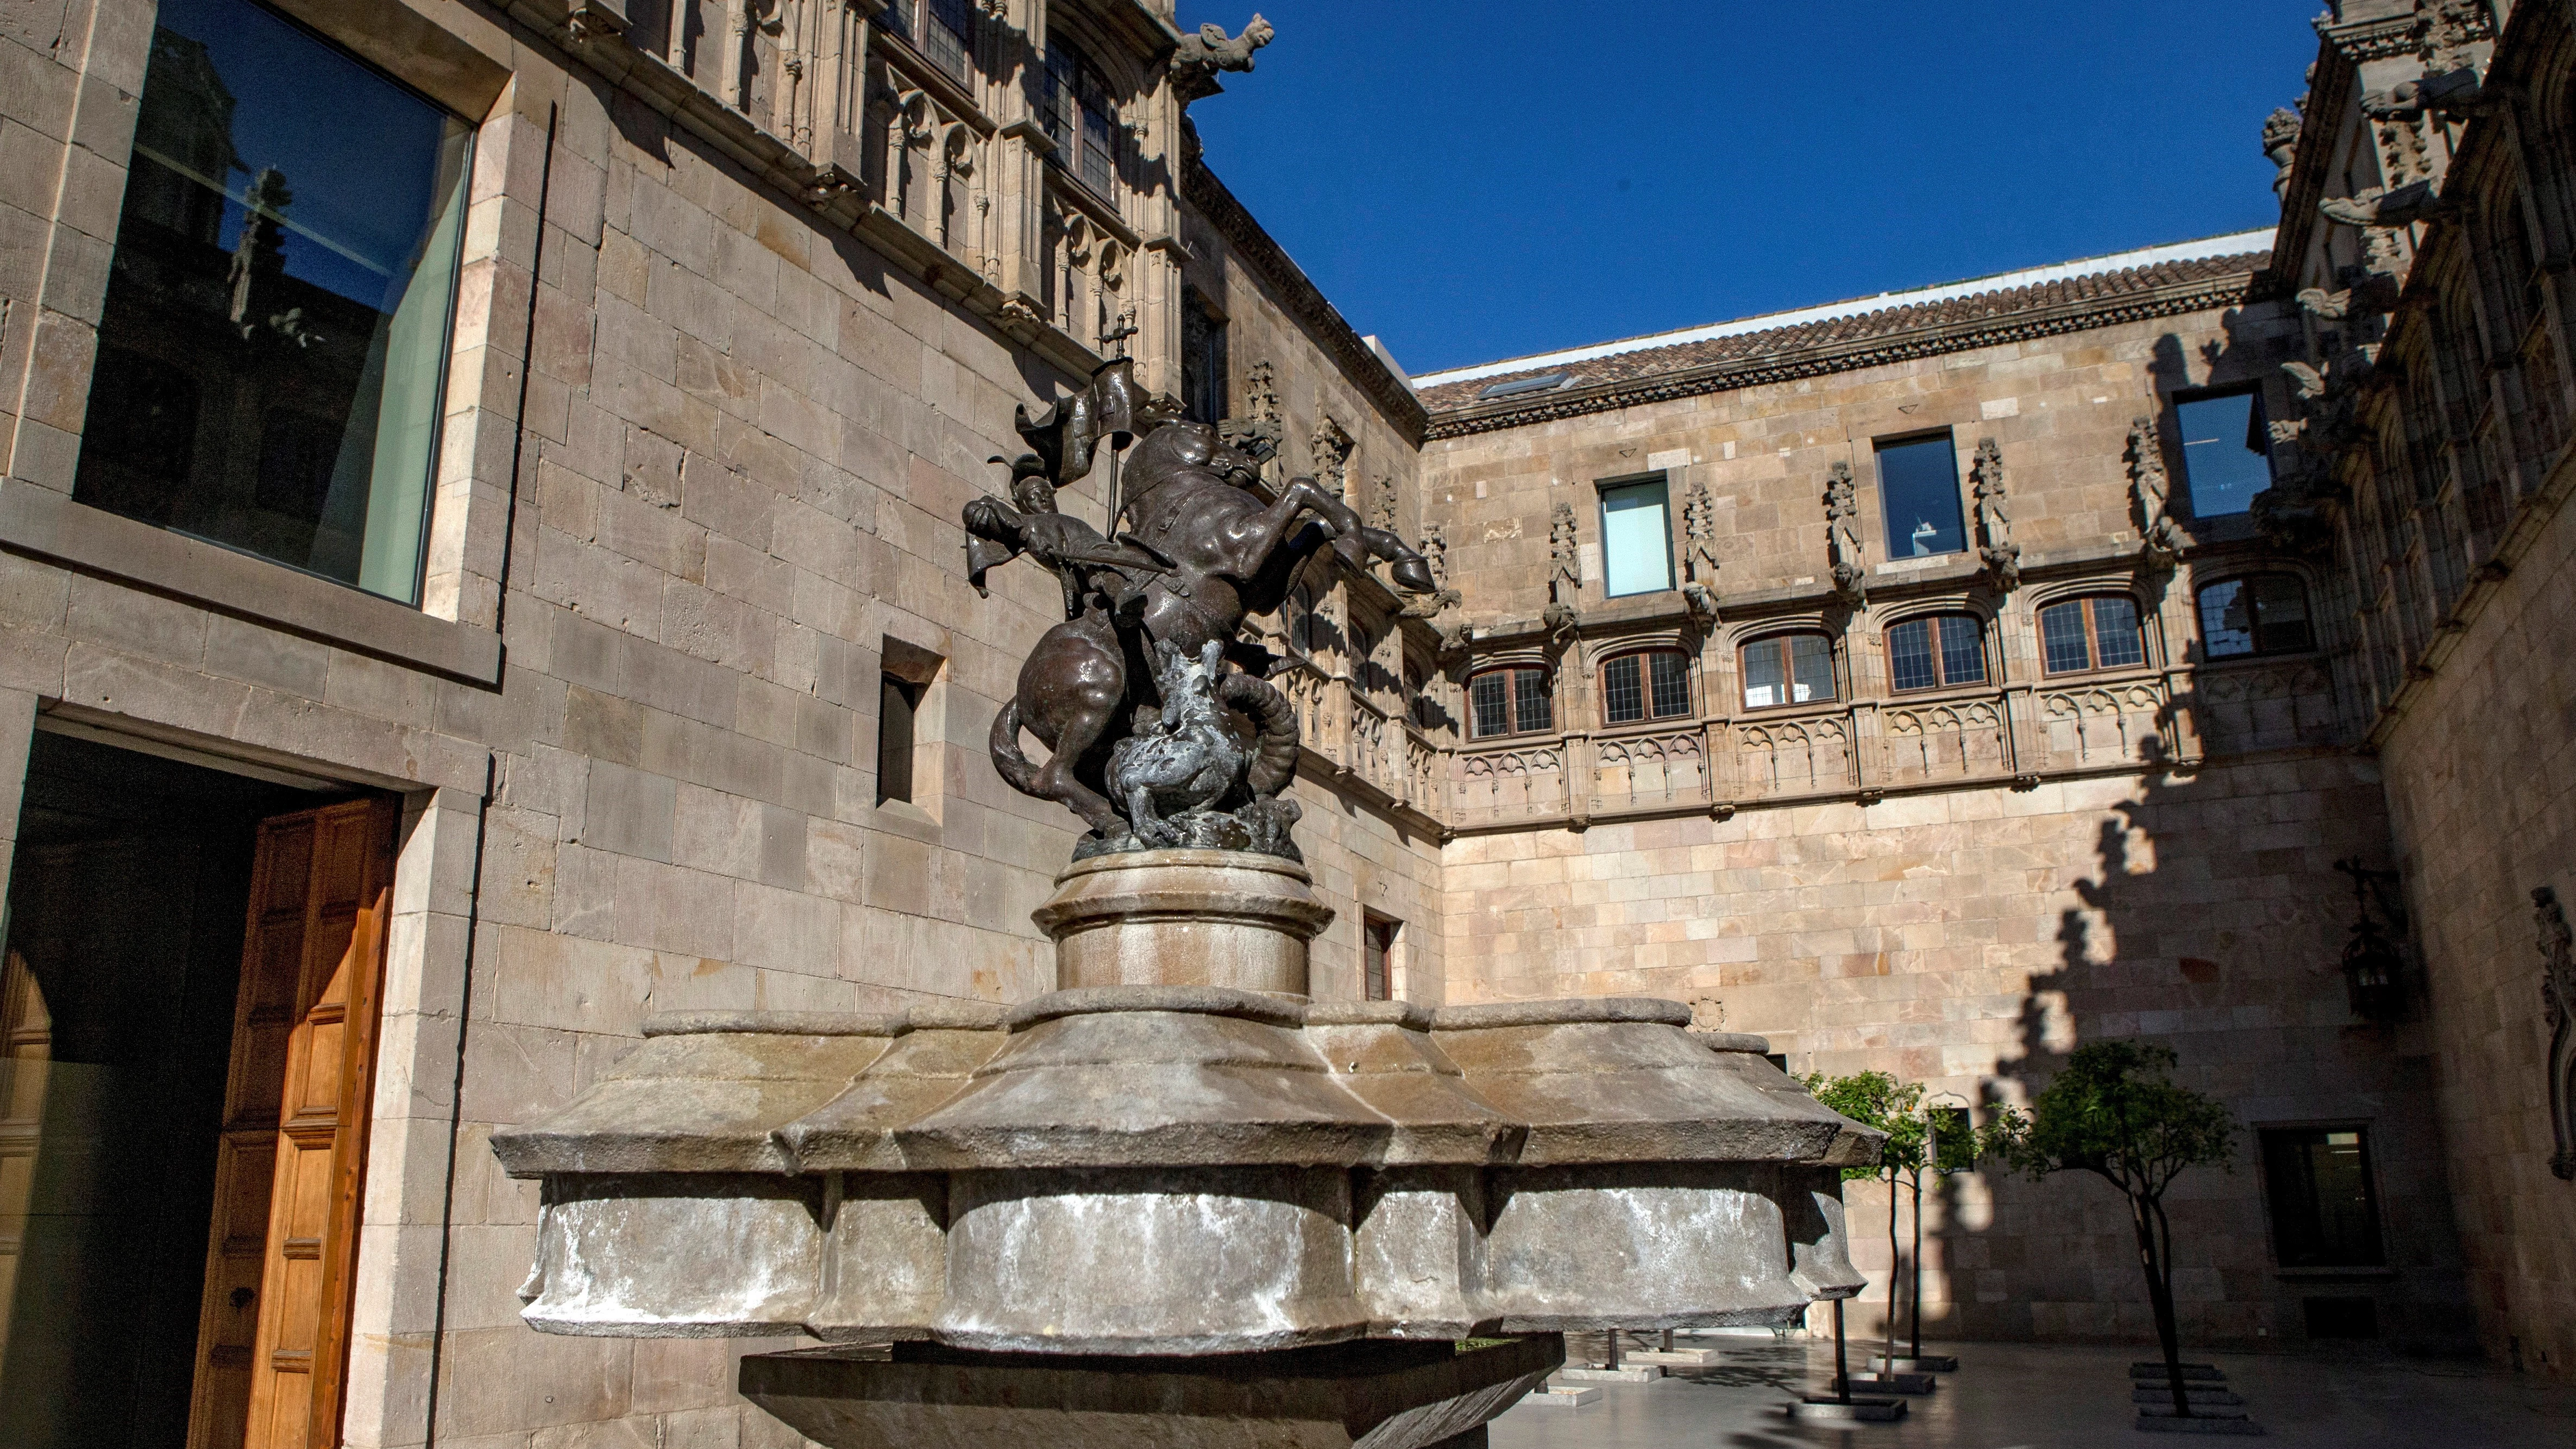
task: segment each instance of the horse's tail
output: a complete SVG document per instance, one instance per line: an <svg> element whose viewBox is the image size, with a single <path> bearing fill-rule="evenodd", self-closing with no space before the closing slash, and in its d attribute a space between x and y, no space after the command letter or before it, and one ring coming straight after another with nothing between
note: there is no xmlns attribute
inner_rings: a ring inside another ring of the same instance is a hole
<svg viewBox="0 0 2576 1449"><path fill-rule="evenodd" d="M1226 674L1218 695L1229 706L1241 711L1254 721L1257 733L1254 759L1246 783L1256 797L1267 798L1277 795L1293 779L1300 745L1299 724L1294 705L1275 686L1250 674L1237 671Z"/></svg>
<svg viewBox="0 0 2576 1449"><path fill-rule="evenodd" d="M1005 782L1020 793L1043 798L1036 784L1036 768L1026 758L1019 745L1020 718L1016 699L1005 703L997 714L989 736L988 752L998 772Z"/></svg>

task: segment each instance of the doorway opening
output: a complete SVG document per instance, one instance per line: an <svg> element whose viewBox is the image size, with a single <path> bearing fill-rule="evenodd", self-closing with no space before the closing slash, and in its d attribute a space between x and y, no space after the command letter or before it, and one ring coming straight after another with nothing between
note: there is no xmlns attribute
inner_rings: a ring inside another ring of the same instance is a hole
<svg viewBox="0 0 2576 1449"><path fill-rule="evenodd" d="M0 956L0 1443L34 1449L113 1443L160 1449L276 1449L337 1440L361 1174L399 802L355 789L304 789L40 729L32 743Z"/></svg>

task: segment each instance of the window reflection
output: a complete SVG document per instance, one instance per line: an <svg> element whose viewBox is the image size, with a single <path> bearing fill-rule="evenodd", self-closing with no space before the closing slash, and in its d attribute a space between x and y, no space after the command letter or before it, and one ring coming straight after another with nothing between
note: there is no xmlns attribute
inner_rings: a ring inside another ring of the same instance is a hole
<svg viewBox="0 0 2576 1449"><path fill-rule="evenodd" d="M74 492L81 501L310 570L406 602L417 602L472 135L463 122L270 12L241 0L163 0L144 89Z"/></svg>

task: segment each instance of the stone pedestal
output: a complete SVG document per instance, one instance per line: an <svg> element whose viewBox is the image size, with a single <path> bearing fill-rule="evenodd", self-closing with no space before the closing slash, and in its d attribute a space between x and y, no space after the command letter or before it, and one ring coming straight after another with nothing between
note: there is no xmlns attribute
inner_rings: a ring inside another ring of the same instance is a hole
<svg viewBox="0 0 2576 1449"><path fill-rule="evenodd" d="M1105 986L1216 986L1303 999L1308 993L1308 945L1335 915L1314 899L1305 867L1283 858L1229 851L1157 850L1101 856L1077 862L1058 877L1058 890L1031 918L1056 943L1059 989Z"/></svg>
<svg viewBox="0 0 2576 1449"><path fill-rule="evenodd" d="M745 1397L827 1449L1121 1449L1150 1443L1248 1449L1460 1449L1484 1443L1483 1426L1537 1386L1564 1359L1561 1337L1541 1335L1459 1347L1453 1344L1370 1340L1281 1352L1178 1357L993 1354L913 1342L874 1349L820 1349L745 1358L739 1384Z"/></svg>

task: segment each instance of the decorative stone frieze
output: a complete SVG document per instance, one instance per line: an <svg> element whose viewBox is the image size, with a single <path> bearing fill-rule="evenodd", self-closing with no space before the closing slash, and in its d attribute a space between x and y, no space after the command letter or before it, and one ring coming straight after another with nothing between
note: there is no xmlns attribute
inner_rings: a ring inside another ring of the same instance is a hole
<svg viewBox="0 0 2576 1449"><path fill-rule="evenodd" d="M2576 937L2552 888L2540 886L2532 891L2543 971L2541 990L2545 1018L2551 1033L2546 1055L2547 1091L2553 1136L2550 1171L2561 1180L2576 1181Z"/></svg>
<svg viewBox="0 0 2576 1449"><path fill-rule="evenodd" d="M2013 540L2003 461L1998 443L1992 437L1981 439L1971 469L1972 499L1979 538L1979 554L1986 579L1997 593L2008 593L2019 586L2021 577L2020 548Z"/></svg>
<svg viewBox="0 0 2576 1449"><path fill-rule="evenodd" d="M1867 553L1860 531L1856 485L1850 463L1838 460L1829 468L1823 500L1828 528L1828 566L1836 595L1848 607L1856 611L1867 607Z"/></svg>

